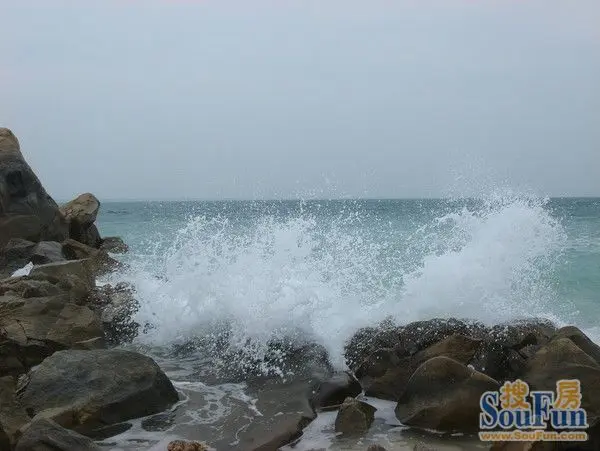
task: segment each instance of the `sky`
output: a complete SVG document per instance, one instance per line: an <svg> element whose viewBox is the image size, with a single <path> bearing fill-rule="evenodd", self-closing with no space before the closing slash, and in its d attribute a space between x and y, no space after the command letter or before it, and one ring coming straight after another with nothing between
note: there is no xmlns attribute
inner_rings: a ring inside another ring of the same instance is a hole
<svg viewBox="0 0 600 451"><path fill-rule="evenodd" d="M594 0L179 0L0 0L0 126L10 127L19 138L24 155L50 193L59 200L90 190L101 199L186 199L332 197L439 197L459 192L468 195L497 184L550 196L600 196L600 1Z"/></svg>

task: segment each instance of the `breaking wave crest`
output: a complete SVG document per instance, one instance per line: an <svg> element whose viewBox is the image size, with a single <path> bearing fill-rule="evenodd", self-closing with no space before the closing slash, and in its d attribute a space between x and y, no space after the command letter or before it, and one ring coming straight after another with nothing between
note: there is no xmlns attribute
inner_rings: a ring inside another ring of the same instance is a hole
<svg viewBox="0 0 600 451"><path fill-rule="evenodd" d="M556 298L553 274L554 265L565 244L566 236L560 222L551 215L544 200L512 195L503 195L480 200L441 202L428 212L428 200L417 213L387 208L384 201L370 209L348 200L342 208L329 210L327 201L307 209L301 202L285 216L254 210L241 221L225 216L194 216L174 235L155 243L157 250L134 260L128 273L118 276L135 284L141 305L137 320L150 326L138 339L143 343L160 345L184 342L194 337L218 335L223 330L228 347L261 359L268 351L269 342L280 339L318 342L325 347L335 365L343 365L343 344L358 328L377 323L389 317L399 323L435 317L459 317L494 323L518 317L537 316L551 317Z"/></svg>

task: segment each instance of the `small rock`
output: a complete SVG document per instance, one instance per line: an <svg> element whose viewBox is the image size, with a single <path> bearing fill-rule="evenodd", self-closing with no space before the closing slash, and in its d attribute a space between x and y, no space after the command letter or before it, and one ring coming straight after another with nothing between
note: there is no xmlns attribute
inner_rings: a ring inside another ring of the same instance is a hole
<svg viewBox="0 0 600 451"><path fill-rule="evenodd" d="M195 441L189 441L177 440L169 443L168 446L167 451L206 451L209 449L205 444Z"/></svg>
<svg viewBox="0 0 600 451"><path fill-rule="evenodd" d="M341 406L335 421L335 431L347 435L359 435L367 432L374 420L374 415L376 408L364 402L348 397Z"/></svg>
<svg viewBox="0 0 600 451"><path fill-rule="evenodd" d="M367 451L388 451L383 446L375 444L371 445L367 448Z"/></svg>
<svg viewBox="0 0 600 451"><path fill-rule="evenodd" d="M119 237L107 237L102 240L102 242L100 249L110 253L128 253L129 249L128 245Z"/></svg>
<svg viewBox="0 0 600 451"><path fill-rule="evenodd" d="M63 428L51 420L40 418L33 421L27 428L16 446L15 451L101 451L101 448L90 439L70 430Z"/></svg>

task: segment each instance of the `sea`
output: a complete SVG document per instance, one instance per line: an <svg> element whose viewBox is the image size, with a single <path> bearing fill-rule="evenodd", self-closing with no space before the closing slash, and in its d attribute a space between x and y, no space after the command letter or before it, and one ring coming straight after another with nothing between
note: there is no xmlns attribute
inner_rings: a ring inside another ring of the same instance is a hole
<svg viewBox="0 0 600 451"><path fill-rule="evenodd" d="M331 363L337 370L345 370L344 345L358 329L388 320L401 324L423 319L456 317L496 324L522 318L544 317L559 325L572 324L580 327L593 339L600 342L600 198L548 198L503 191L475 198L421 199L265 200L103 202L97 222L102 236L121 236L130 247L129 253L117 257L127 266L103 279L103 283L127 282L133 285L140 305L134 319L143 326L138 337L129 345L155 358L181 393L182 401L162 418L134 422L129 430L100 442L106 450L164 450L170 439L204 440L216 449L239 449L239 434L265 412L260 412L243 376L229 379L216 377L206 368L219 366L239 375L239 369L290 378L269 355L273 341L316 343L326 348ZM435 450L486 449L481 445L461 436L441 437L421 435L402 426L394 417L392 402L370 400L378 409L374 426L366 437L351 442L336 436L333 427L335 413L320 414L293 449L362 450L374 442L390 449L409 450L417 440L436 444ZM207 355L217 341L221 348L219 365Z"/></svg>

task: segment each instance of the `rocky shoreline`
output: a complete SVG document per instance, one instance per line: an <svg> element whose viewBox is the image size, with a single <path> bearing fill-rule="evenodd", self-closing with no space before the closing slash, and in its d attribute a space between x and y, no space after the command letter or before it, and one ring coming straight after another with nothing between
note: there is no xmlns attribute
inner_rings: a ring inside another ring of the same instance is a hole
<svg viewBox="0 0 600 451"><path fill-rule="evenodd" d="M117 237L101 237L95 222L101 202L88 192L59 208L24 159L17 139L9 129L0 128L0 451L100 450L94 441L120 434L130 420L163 413L177 404L180 398L171 381L150 357L118 347L134 339L141 327L132 319L137 307L134 289L128 285L97 286L96 278L122 266L111 254L127 252L127 245ZM523 320L491 327L471 321L456 319L434 319L401 326L388 321L359 331L346 343L347 372L335 372L323 347L314 344L286 347L278 343L287 370L287 378L253 376L245 380L262 416L241 432L235 449L271 451L299 440L305 427L323 411L338 411L334 429L343 437L362 437L371 427L376 409L359 398L363 394L396 403L395 414L402 424L419 430L471 434L478 430L481 394L499 389L505 381L524 380L535 390L553 390L558 379L580 379L583 405L588 415L590 441L583 443L518 442L490 444L492 450L600 450L600 348L576 327L559 328L546 320ZM207 449L215 444L179 441L168 444L169 451Z"/></svg>

